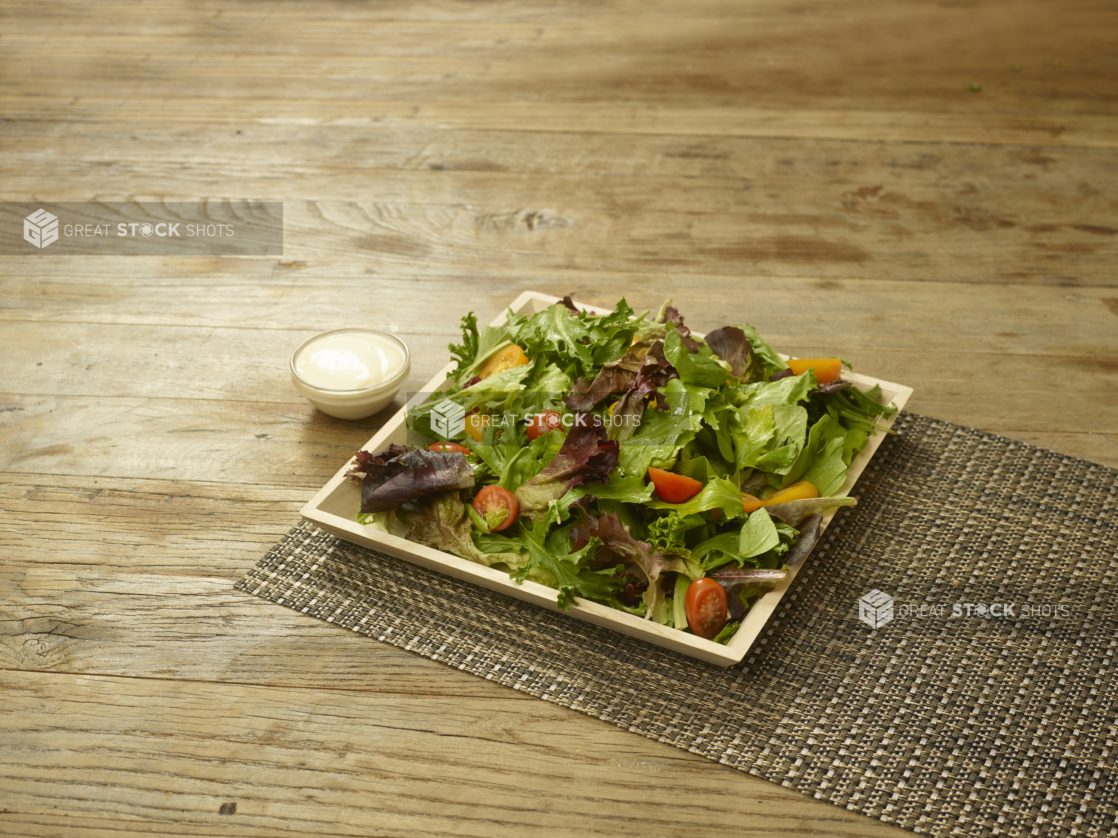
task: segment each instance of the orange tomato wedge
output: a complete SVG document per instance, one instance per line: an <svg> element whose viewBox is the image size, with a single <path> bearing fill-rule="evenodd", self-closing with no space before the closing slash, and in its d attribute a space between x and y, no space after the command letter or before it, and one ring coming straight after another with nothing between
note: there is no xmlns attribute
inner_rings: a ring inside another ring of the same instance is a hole
<svg viewBox="0 0 1118 838"><path fill-rule="evenodd" d="M484 379L492 375L512 369L530 363L530 359L525 354L520 346L513 344L499 351L486 362L480 369L477 374L479 378Z"/></svg>
<svg viewBox="0 0 1118 838"><path fill-rule="evenodd" d="M741 493L744 510L746 513L750 513L760 508L764 505L764 502L752 495L744 492Z"/></svg>
<svg viewBox="0 0 1118 838"><path fill-rule="evenodd" d="M648 475L655 488L657 494L664 502L676 504L685 502L699 493L704 485L698 480L656 468L648 467Z"/></svg>
<svg viewBox="0 0 1118 838"><path fill-rule="evenodd" d="M823 359L792 359L787 362L790 369L797 375L801 375L809 369L814 369L817 381L821 384L837 381L841 377L842 369L842 361L837 358L825 358Z"/></svg>

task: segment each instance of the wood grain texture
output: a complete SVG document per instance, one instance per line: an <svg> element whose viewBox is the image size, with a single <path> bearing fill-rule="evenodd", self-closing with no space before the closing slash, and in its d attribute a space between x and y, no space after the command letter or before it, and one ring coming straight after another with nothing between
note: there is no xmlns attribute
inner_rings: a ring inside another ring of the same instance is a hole
<svg viewBox="0 0 1118 838"><path fill-rule="evenodd" d="M840 354L866 373L916 386L910 409L1118 467L1118 178L1118 12L1102 3L777 0L462 2L97 2L13 0L0 8L0 201L254 199L285 201L284 257L2 257L0 270L0 833L7 835L749 835L902 836L899 830L235 592L231 586L293 522L298 508L388 416L343 423L316 412L290 388L287 359L301 339L328 328L372 322L402 335L413 351L412 389L441 367L461 315L473 308L485 322L524 289L650 308L671 296L698 330L744 319L793 355Z"/></svg>
<svg viewBox="0 0 1118 838"><path fill-rule="evenodd" d="M647 835L677 835L702 821L705 835L741 835L743 807L751 810L750 827L776 834L815 834L821 826L841 835L888 836L905 833L831 806L821 820L803 815L798 794L725 769L718 772L724 782L710 784L710 762L667 745L655 744L541 701L526 701L499 687L465 707L458 697L219 685L201 682L0 671L8 711L4 734L36 745L0 755L0 781L8 791L3 825L28 834L51 834L56 813L40 805L44 789L53 789L81 826L183 834L240 835L311 835L518 836L529 830L544 836L622 835L639 822Z"/></svg>

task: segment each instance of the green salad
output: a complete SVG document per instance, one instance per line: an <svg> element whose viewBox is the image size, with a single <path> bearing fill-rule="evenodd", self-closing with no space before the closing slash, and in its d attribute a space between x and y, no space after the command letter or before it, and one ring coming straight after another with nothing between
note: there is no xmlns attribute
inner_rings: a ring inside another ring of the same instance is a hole
<svg viewBox="0 0 1118 838"><path fill-rule="evenodd" d="M622 299L611 313L582 312L568 298L532 316L509 312L507 326L479 328L472 312L462 320L462 342L448 347L457 365L441 389L408 412L408 428L417 445L393 445L379 453L359 451L350 475L361 483L360 522L393 531L398 520L411 540L558 590L558 606L565 610L577 599L591 600L719 643L729 640L754 598L777 585L817 542L825 509L856 504L853 498L832 496L842 488L851 460L896 408L882 405L879 387L862 392L840 376L849 365L837 358L784 361L750 325L729 325L697 338L669 302L655 315L634 312Z"/></svg>

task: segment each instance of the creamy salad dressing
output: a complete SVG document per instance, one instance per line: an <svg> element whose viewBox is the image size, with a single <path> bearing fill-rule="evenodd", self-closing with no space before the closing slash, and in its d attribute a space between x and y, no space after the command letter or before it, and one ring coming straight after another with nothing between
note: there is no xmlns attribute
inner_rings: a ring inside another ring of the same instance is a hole
<svg viewBox="0 0 1118 838"><path fill-rule="evenodd" d="M298 375L311 386L328 390L359 390L375 386L389 379L405 365L404 349L390 338L369 332L340 332L325 334L307 344L295 359L294 366Z"/></svg>

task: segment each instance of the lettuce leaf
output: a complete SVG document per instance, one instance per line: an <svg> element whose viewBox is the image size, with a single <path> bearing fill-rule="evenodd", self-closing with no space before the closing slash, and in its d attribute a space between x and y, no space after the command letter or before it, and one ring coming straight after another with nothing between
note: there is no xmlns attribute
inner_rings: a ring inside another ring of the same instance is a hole
<svg viewBox="0 0 1118 838"><path fill-rule="evenodd" d="M671 328L667 331L673 331L682 345L690 352L697 352L701 345L698 341L691 337L691 331L684 323L683 318L669 300L662 306L658 320Z"/></svg>
<svg viewBox="0 0 1118 838"><path fill-rule="evenodd" d="M647 506L652 509L673 511L682 516L694 514L714 509L720 509L727 519L740 518L745 514L741 494L736 484L728 479L714 478L698 494L686 502L678 504L670 504L658 499L650 501Z"/></svg>
<svg viewBox="0 0 1118 838"><path fill-rule="evenodd" d="M715 643L726 645L740 627L740 622L736 621L732 621L726 623L720 631L711 641Z"/></svg>
<svg viewBox="0 0 1118 838"><path fill-rule="evenodd" d="M754 466L762 471L778 474L786 474L794 468L804 448L807 432L808 412L802 407L793 403L792 405L778 405L771 408L775 430L771 449L755 461Z"/></svg>
<svg viewBox="0 0 1118 838"><path fill-rule="evenodd" d="M748 561L745 557L740 554L740 533L735 531L715 535L694 546L691 551L692 557L701 563L704 570L708 575L710 571L734 561L738 567L744 566ZM755 565L757 562L748 562Z"/></svg>
<svg viewBox="0 0 1118 838"><path fill-rule="evenodd" d="M515 493L522 513L534 517L551 502L559 500L569 489L587 483L607 483L611 473L618 464L619 449L618 442L607 440L601 417L589 414L576 414L575 419L559 451L546 467L518 488Z"/></svg>
<svg viewBox="0 0 1118 838"><path fill-rule="evenodd" d="M618 366L604 366L592 381L582 378L576 381L570 393L565 397L564 402L572 411L590 411L599 403L611 395L625 392L630 389L636 373Z"/></svg>
<svg viewBox="0 0 1118 838"><path fill-rule="evenodd" d="M704 344L700 346L697 352L693 352L684 346L678 333L671 330L666 336L664 342L664 355L676 370L679 376L685 383L707 388L717 388L727 383L730 379L730 373L715 356L710 347Z"/></svg>
<svg viewBox="0 0 1118 838"><path fill-rule="evenodd" d="M462 337L462 344L450 344L448 348L452 358L457 361L456 368L450 375L457 379L464 370L475 362L477 355L479 343L479 338L477 326L477 319L473 312L469 312L461 321Z"/></svg>
<svg viewBox="0 0 1118 838"><path fill-rule="evenodd" d="M801 477L816 487L821 496L829 496L840 490L845 482L848 468L844 456L845 434L844 436L827 439L822 443L822 447L817 451L810 467Z"/></svg>
<svg viewBox="0 0 1118 838"><path fill-rule="evenodd" d="M679 474L698 480L704 484L717 477L729 477L731 470L719 457L702 455L694 456L686 456L690 451L683 451L674 469Z"/></svg>
<svg viewBox="0 0 1118 838"><path fill-rule="evenodd" d="M729 364L734 377L749 382L760 380L763 376L762 363L760 357L755 353L743 330L732 326L726 326L706 334L705 341L715 354Z"/></svg>
<svg viewBox="0 0 1118 838"><path fill-rule="evenodd" d="M793 526L799 526L805 518L815 513L819 513L834 507L844 507L857 505L857 499L850 497L821 497L792 501L773 505L766 508L770 516L777 518Z"/></svg>
<svg viewBox="0 0 1118 838"><path fill-rule="evenodd" d="M554 362L562 369L569 370L572 364L576 377L590 376L600 365L622 358L641 325L623 298L613 311L603 316L595 316L582 312L575 313L562 305L553 305L527 319L519 318L512 334L513 342L519 344L533 361Z"/></svg>
<svg viewBox="0 0 1118 838"><path fill-rule="evenodd" d="M628 527L623 524L618 515L609 512L599 518L593 530L594 537L601 540L602 546L596 557L596 562L621 563L620 575L630 574L647 587L642 596L649 618L658 612L665 616L663 606L666 602L666 596L657 581L663 572L680 572L692 579L700 578L703 572L700 564L689 557L654 550L652 546L633 537Z"/></svg>
<svg viewBox="0 0 1118 838"><path fill-rule="evenodd" d="M474 360L464 369L455 372L453 376L460 386L465 382L496 352L512 343L508 329L504 327L495 327L487 325L481 331L477 338L476 354Z"/></svg>
<svg viewBox="0 0 1118 838"><path fill-rule="evenodd" d="M749 384L738 385L729 389L728 395L731 403L743 410L757 410L768 404L774 407L785 405L796 405L806 400L817 385L813 369L799 375L790 376L771 382L756 382Z"/></svg>
<svg viewBox="0 0 1118 838"><path fill-rule="evenodd" d="M500 563L515 569L524 566L525 560L518 552L510 551L497 553L481 551L473 541L473 526L457 491L446 491L423 499L407 508L398 510L397 514L409 528L406 538L487 566Z"/></svg>
<svg viewBox="0 0 1118 838"><path fill-rule="evenodd" d="M644 415L646 397L651 396L656 408L662 412L669 409L669 402L658 390L678 378L678 373L665 357L662 340L654 340L645 350L638 368L627 390L611 411L611 422L608 437L619 441L627 439L636 433Z"/></svg>
<svg viewBox="0 0 1118 838"><path fill-rule="evenodd" d="M521 582L528 578L558 590L557 606L566 612L577 597L606 602L618 606L618 596L624 588L623 580L615 576L615 567L590 566L602 545L601 540L593 537L579 550L572 552L567 534L568 526L549 532L559 517L559 510L552 504L547 514L539 516L529 528L522 520L515 535L499 539L495 536L479 537L487 549L498 546L503 542L514 544L526 554L524 562L511 574L514 580Z"/></svg>
<svg viewBox="0 0 1118 838"><path fill-rule="evenodd" d="M652 498L653 486L636 475L625 477L621 476L619 470L614 470L608 483L604 485L596 483L580 485L569 490L559 501L559 506L564 509L580 497L591 496L597 498L635 504L645 504Z"/></svg>
<svg viewBox="0 0 1118 838"><path fill-rule="evenodd" d="M643 417L636 433L621 444L620 467L625 476L639 476L643 478L649 465L670 467L680 450L695 438L703 423L703 412L711 390L685 386L680 379L674 378L658 391L664 399L668 407L666 411L648 411Z"/></svg>
<svg viewBox="0 0 1118 838"><path fill-rule="evenodd" d="M772 375L788 369L787 364L759 334L753 326L747 325L738 326L743 332L753 351L759 359L762 367L763 378L767 380Z"/></svg>
<svg viewBox="0 0 1118 838"><path fill-rule="evenodd" d="M544 469L557 455L564 441L564 435L558 431L539 436L525 445L514 437L514 446L504 447L498 450L509 453L497 473L498 477L497 485L514 492L521 486ZM510 433L502 436L512 436Z"/></svg>
<svg viewBox="0 0 1118 838"><path fill-rule="evenodd" d="M670 551L678 555L692 556L691 551L686 548L685 538L688 533L706 525L705 520L698 514L680 516L677 512L673 511L648 523L647 531L647 542L655 549L664 552Z"/></svg>
<svg viewBox="0 0 1118 838"><path fill-rule="evenodd" d="M767 552L778 546L781 541L775 525L763 507L749 514L740 532L739 539L739 554L745 558L751 558Z"/></svg>
<svg viewBox="0 0 1118 838"><path fill-rule="evenodd" d="M476 480L464 454L457 452L439 452L422 449L407 450L401 446L391 446L376 456L364 451L357 452L357 466L350 474L360 473L362 477L360 513L375 513L397 508L407 502L426 495L447 490L472 488Z"/></svg>
<svg viewBox="0 0 1118 838"><path fill-rule="evenodd" d="M710 577L716 580L725 588L732 599L736 596L740 597L743 589L747 589L753 594L775 589L787 576L787 570L781 569L747 568L739 568L725 567L711 573Z"/></svg>
<svg viewBox="0 0 1118 838"><path fill-rule="evenodd" d="M843 457L846 430L829 414L825 414L813 425L808 433L806 442L792 467L784 473L782 485L786 486L805 478L814 485L821 496L828 496L839 490L845 480L847 464Z"/></svg>
<svg viewBox="0 0 1118 838"><path fill-rule="evenodd" d="M729 434L732 440L735 466L737 470L756 467L761 458L773 447L776 431L776 427L772 405L764 405L760 408L749 410L735 410L730 413L731 423Z"/></svg>
<svg viewBox="0 0 1118 838"><path fill-rule="evenodd" d="M799 536L794 545L785 557L785 563L788 568L796 567L811 551L821 535L822 514L814 513L807 516L799 526Z"/></svg>

